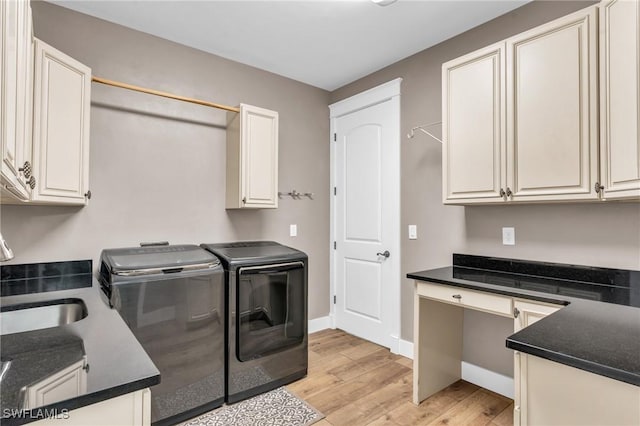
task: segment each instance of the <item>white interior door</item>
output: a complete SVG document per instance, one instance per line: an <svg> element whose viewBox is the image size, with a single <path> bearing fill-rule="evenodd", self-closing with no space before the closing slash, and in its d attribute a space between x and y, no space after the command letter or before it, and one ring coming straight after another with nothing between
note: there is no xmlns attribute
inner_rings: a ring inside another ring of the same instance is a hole
<svg viewBox="0 0 640 426"><path fill-rule="evenodd" d="M336 327L357 336L397 350L397 337L399 333L399 264L399 95L358 110L333 118L334 142L334 176L336 189L334 200L334 271L335 293L334 310Z"/></svg>

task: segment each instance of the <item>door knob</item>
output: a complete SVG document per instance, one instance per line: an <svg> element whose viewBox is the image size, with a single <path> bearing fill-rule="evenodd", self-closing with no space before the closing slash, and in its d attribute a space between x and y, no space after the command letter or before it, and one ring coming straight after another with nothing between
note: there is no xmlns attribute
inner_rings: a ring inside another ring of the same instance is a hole
<svg viewBox="0 0 640 426"><path fill-rule="evenodd" d="M385 256L383 257L388 258L390 256L390 252L387 250L383 251L385 252L379 253L381 252L376 253L378 257L379 256Z"/></svg>

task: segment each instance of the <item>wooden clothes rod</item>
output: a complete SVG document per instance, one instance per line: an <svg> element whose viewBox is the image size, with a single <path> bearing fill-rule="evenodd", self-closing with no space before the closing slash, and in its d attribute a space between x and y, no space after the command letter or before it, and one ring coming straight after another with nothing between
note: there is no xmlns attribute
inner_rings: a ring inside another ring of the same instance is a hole
<svg viewBox="0 0 640 426"><path fill-rule="evenodd" d="M176 95L166 92L159 91L129 84L105 79L93 76L91 81L103 84L121 88L144 93L168 98L172 99L201 105L239 113L240 109L238 108L192 98Z"/></svg>

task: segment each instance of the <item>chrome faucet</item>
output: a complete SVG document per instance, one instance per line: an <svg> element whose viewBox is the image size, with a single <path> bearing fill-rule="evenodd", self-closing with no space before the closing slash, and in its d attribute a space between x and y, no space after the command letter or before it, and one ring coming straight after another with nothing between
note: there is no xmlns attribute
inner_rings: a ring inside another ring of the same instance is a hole
<svg viewBox="0 0 640 426"><path fill-rule="evenodd" d="M8 261L14 258L14 254L13 252L8 246L1 233L0 234L0 262Z"/></svg>

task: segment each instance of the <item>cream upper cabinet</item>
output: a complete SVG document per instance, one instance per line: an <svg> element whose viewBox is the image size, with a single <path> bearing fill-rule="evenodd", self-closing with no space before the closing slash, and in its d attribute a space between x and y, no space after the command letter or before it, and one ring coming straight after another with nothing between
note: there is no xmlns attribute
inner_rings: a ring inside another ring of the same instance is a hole
<svg viewBox="0 0 640 426"><path fill-rule="evenodd" d="M597 190L599 167L598 135L597 8L593 6L556 20L496 44L443 64L443 200L448 204L597 200L600 196Z"/></svg>
<svg viewBox="0 0 640 426"><path fill-rule="evenodd" d="M0 67L0 139L2 148L1 180L3 191L3 199L8 195L18 200L28 200L30 195L31 163L31 139L32 117L31 103L33 79L33 46L31 8L28 1L1 1L0 12L3 24L0 33L1 62Z"/></svg>
<svg viewBox="0 0 640 426"><path fill-rule="evenodd" d="M228 112L227 133L227 162L226 209L247 208L277 208L278 202L277 190L278 184L278 112L244 104L240 104L240 113Z"/></svg>
<svg viewBox="0 0 640 426"><path fill-rule="evenodd" d="M89 134L91 71L88 67L36 38L35 44L34 130L33 135L33 166L36 183L31 199L36 204L84 205L90 196L89 187Z"/></svg>
<svg viewBox="0 0 640 426"><path fill-rule="evenodd" d="M514 200L579 200L598 199L598 194L594 187L598 179L597 42L597 7L590 7L536 28L507 40L507 121L508 185Z"/></svg>
<svg viewBox="0 0 640 426"><path fill-rule="evenodd" d="M504 124L505 108L505 44L502 42L474 52L444 64L442 76L443 92L443 137L445 141L443 148L443 192L444 202L462 200L482 202L502 202L506 179L505 128Z"/></svg>
<svg viewBox="0 0 640 426"><path fill-rule="evenodd" d="M629 198L640 198L640 0L608 0L600 3L600 72L601 172L604 197L608 199Z"/></svg>

